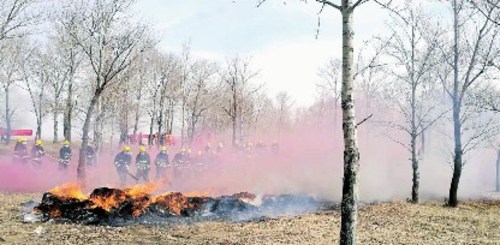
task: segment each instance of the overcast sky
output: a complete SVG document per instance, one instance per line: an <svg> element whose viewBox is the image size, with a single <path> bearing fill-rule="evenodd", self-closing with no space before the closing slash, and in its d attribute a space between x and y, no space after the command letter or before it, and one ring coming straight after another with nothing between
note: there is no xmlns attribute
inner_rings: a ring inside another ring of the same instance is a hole
<svg viewBox="0 0 500 245"><path fill-rule="evenodd" d="M158 30L162 37L160 48L166 51L180 51L183 44L190 39L192 52L195 56L220 60L239 54L250 56L255 69L262 71L259 79L267 84L267 88L272 95L283 89L290 93L296 101L296 105L305 106L311 104L314 100L317 78L317 70L331 57L341 58L341 31L340 14L337 9L325 8L321 16L321 26L319 38L315 38L318 13L322 6L312 1L307 4L297 0L287 0L285 5L282 0L269 0L259 8L256 8L256 0L152 0L139 0L135 9ZM384 33L386 29L384 25L387 13L374 3L366 3L355 12L355 30L358 47L361 42L369 39L374 35Z"/></svg>

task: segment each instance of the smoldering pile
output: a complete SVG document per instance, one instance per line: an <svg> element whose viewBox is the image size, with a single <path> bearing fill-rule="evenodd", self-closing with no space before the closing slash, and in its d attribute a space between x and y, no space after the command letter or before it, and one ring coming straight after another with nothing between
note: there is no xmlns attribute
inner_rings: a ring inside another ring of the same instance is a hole
<svg viewBox="0 0 500 245"><path fill-rule="evenodd" d="M294 215L334 208L337 204L317 200L313 197L298 195L257 196L251 193L245 192L216 197L210 197L202 193L189 193L171 192L156 196L149 194L148 188L138 187L123 190L104 187L93 190L89 196L83 195L76 186L67 186L63 188L57 188L44 194L41 201L34 206L32 215L36 215L39 221L44 222L50 221L66 223L75 223L87 225L110 225L147 224L200 221L254 221L265 220L283 215Z"/></svg>

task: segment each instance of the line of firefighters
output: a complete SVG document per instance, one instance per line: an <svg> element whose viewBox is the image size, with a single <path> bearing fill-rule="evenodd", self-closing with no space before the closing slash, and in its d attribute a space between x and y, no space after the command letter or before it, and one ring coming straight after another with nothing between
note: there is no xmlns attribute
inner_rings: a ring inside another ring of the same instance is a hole
<svg viewBox="0 0 500 245"><path fill-rule="evenodd" d="M161 146L160 151L155 157L154 162L156 169L156 180L165 177L168 168L172 168L175 178L180 178L193 169L202 172L206 170L206 163L212 163L219 162L223 148L223 144L219 143L216 149L212 150L211 145L207 144L203 151L198 151L194 157L191 150L183 148L170 160L166 146ZM63 171L67 170L72 158L72 153L69 141L64 141L62 147L59 151L59 158L57 159L47 154L42 145L42 140L36 140L31 152L28 151L26 138L19 138L14 148L14 162L19 163L26 163L30 162L38 169L42 164L42 157L47 156L58 161L59 165L58 169ZM120 181L121 186L126 185L128 175L137 181L143 180L149 182L149 174L151 167L151 157L147 151L145 145L139 146L139 152L135 158L135 162L137 170L136 176L130 173L130 168L132 164L132 156L130 146L125 146L122 151L115 156L114 162ZM84 150L86 165L89 167L95 167L97 163L97 158L95 150L89 143ZM236 142L236 153L250 157L251 152L254 148L252 144L247 142L244 146ZM268 150L266 145L259 141L255 148L258 153L264 153ZM270 149L272 153L279 153L279 147L275 140Z"/></svg>
<svg viewBox="0 0 500 245"><path fill-rule="evenodd" d="M34 145L30 152L29 150L28 152L27 141L25 138L18 138L17 142L14 149L13 159L14 163L32 163L38 170L42 165L42 157L47 156L58 161L60 170L66 170L68 167L71 160L72 154L69 141L64 141L62 147L59 152L59 158L56 159L55 157L48 155L42 145L43 143L40 139L36 140ZM97 158L95 149L91 146L87 145L85 149L86 159L86 163L88 167L95 167L97 163Z"/></svg>

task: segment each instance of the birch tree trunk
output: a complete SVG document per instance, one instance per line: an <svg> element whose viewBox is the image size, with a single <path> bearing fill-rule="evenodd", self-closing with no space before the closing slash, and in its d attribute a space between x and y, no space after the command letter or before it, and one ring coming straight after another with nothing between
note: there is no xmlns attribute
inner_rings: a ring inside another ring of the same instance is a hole
<svg viewBox="0 0 500 245"><path fill-rule="evenodd" d="M358 188L359 176L358 178L360 156L358 147L357 136L357 130L353 92L354 81L353 64L353 42L354 38L353 23L353 9L352 0L342 0L341 12L342 14L342 31L343 35L342 62L342 78L341 101L343 120L343 128L345 149L344 150L344 168L341 211L341 220L340 245L356 245L356 239L357 213L358 207L358 199L359 193Z"/></svg>

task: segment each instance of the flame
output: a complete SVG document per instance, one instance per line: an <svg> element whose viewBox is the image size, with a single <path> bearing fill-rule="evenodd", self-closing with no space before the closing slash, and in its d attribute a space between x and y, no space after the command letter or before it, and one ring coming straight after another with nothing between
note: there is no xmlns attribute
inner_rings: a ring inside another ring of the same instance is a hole
<svg viewBox="0 0 500 245"><path fill-rule="evenodd" d="M189 207L187 200L187 197L178 192L170 192L159 196L155 198L154 202L157 203L174 214L177 215L181 215L182 209Z"/></svg>
<svg viewBox="0 0 500 245"><path fill-rule="evenodd" d="M79 185L75 183L70 183L57 187L56 187L49 191L52 195L56 196L64 200L68 200L68 199L72 198L80 200L85 200L89 197L83 194Z"/></svg>
<svg viewBox="0 0 500 245"><path fill-rule="evenodd" d="M191 192L189 193L183 193L184 196L189 197L208 197L209 193L210 192Z"/></svg>
<svg viewBox="0 0 500 245"><path fill-rule="evenodd" d="M154 192L160 188L160 184L155 182L151 182L149 183L137 185L131 188L127 189L124 190L126 194L134 198L142 197L146 195L149 195Z"/></svg>
<svg viewBox="0 0 500 245"><path fill-rule="evenodd" d="M78 184L67 184L54 188L49 191L52 195L64 201L71 199L75 199L81 201L90 201L85 208L101 208L109 212L120 209L125 202L132 206L128 213L135 217L139 217L153 204L169 212L173 215L181 215L185 211L195 207L203 202L203 199L191 199L197 197L208 197L209 192L192 192L184 194L177 192L167 192L156 197L151 194L160 189L163 183L151 182L150 183L138 185L122 190L118 189L104 188L98 189L88 196L82 193L81 189ZM62 215L60 209L54 209L49 212L50 217L56 218Z"/></svg>
<svg viewBox="0 0 500 245"><path fill-rule="evenodd" d="M113 208L118 208L120 204L126 200L126 196L121 193L115 193L117 192L113 193L109 196L99 196L91 197L90 200L94 203L93 208L100 207L109 212Z"/></svg>

